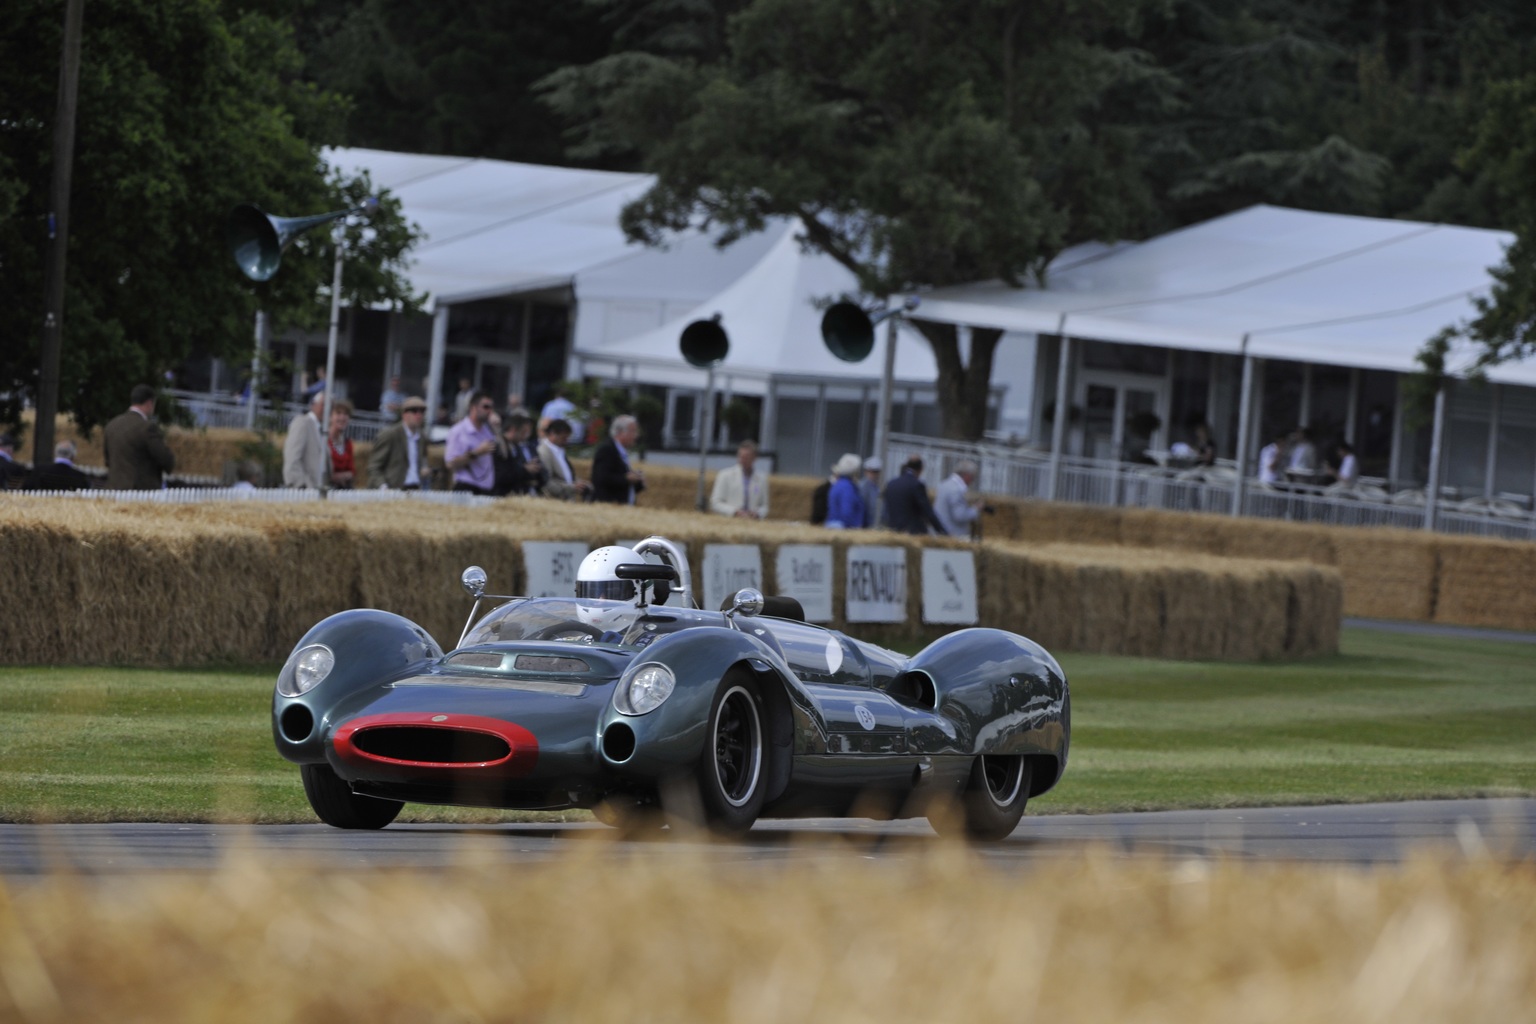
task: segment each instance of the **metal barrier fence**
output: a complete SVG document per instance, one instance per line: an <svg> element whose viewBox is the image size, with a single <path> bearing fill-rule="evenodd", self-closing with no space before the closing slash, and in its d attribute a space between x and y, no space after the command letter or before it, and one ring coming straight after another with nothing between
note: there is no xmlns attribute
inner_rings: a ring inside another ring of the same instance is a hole
<svg viewBox="0 0 1536 1024"><path fill-rule="evenodd" d="M272 424L278 432L286 430L293 417L308 409L308 403L291 401L275 403L258 400L254 413L240 396L169 389L164 393L190 414L197 427L246 429L254 422ZM346 435L355 441L371 441L394 421L383 414L373 411L354 410Z"/></svg>
<svg viewBox="0 0 1536 1024"><path fill-rule="evenodd" d="M981 493L1113 507L1133 507L1232 515L1238 479L1234 463L1219 460L1215 467L1194 469L1123 463L1064 456L1058 462L1055 494L1051 495L1051 460L1049 454L984 443L972 444L906 435L891 435L889 476L906 458L915 455L924 459L926 479L933 484L949 475L961 459L973 459L980 465L976 486ZM1409 529L1426 529L1425 497L1422 491L1406 490L1390 493L1380 487L1271 486L1248 479L1242 493L1242 515L1342 526L1388 526ZM1437 503L1432 528L1440 532L1536 541L1536 514L1510 501L1456 500L1448 497Z"/></svg>
<svg viewBox="0 0 1536 1024"><path fill-rule="evenodd" d="M323 500L345 504L370 504L382 502L407 501L463 507L479 507L496 504L498 499L464 492L440 491L405 491L380 489L319 491L303 488L208 487L173 487L156 490L104 490L0 492L65 499L170 504L192 504L217 502L292 503L311 503Z"/></svg>

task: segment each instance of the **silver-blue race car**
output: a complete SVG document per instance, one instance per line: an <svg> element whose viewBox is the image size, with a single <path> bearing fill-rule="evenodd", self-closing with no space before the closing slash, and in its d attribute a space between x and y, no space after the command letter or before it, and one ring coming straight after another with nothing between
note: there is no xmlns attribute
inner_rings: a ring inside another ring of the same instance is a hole
<svg viewBox="0 0 1536 1024"><path fill-rule="evenodd" d="M694 607L688 562L680 546L655 536L630 547L599 547L582 561L572 598L487 596L485 572L470 566L461 581L476 602L458 646L445 654L426 630L399 615L371 609L345 611L319 622L299 641L280 673L273 698L273 734L279 754L299 765L308 800L321 820L341 828L381 828L394 820L405 802L548 810L589 807L610 825L688 823L726 834L742 834L761 816L928 817L937 830L993 841L1013 832L1029 799L1054 787L1067 767L1071 702L1064 673L1046 649L1022 636L993 628L968 628L944 635L911 658L804 621L797 601L742 589L722 612Z"/></svg>

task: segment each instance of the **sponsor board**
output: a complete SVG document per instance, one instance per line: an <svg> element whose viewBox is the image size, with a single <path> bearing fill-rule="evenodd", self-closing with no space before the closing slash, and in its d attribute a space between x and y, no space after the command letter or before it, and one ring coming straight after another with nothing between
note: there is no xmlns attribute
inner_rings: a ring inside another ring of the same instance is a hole
<svg viewBox="0 0 1536 1024"><path fill-rule="evenodd" d="M527 581L526 595L532 597L574 597L577 571L590 546L584 542L527 542L521 544Z"/></svg>
<svg viewBox="0 0 1536 1024"><path fill-rule="evenodd" d="M829 622L834 619L833 598L833 550L831 545L780 545L776 555L776 594L794 598L799 601L809 622Z"/></svg>
<svg viewBox="0 0 1536 1024"><path fill-rule="evenodd" d="M743 588L763 589L762 578L761 551L757 545L706 544L704 556L701 606L708 609L719 609L727 598Z"/></svg>
<svg viewBox="0 0 1536 1024"><path fill-rule="evenodd" d="M874 546L850 546L847 550L845 583L846 622L903 622L907 619L906 548Z"/></svg>
<svg viewBox="0 0 1536 1024"><path fill-rule="evenodd" d="M978 620L975 563L973 551L925 549L922 553L922 579L923 619L925 623L974 625Z"/></svg>

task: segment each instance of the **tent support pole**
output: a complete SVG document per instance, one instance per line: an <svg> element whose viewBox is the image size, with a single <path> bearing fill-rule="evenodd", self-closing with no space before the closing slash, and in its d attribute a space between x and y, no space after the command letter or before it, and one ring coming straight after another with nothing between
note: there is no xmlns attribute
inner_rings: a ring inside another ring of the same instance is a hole
<svg viewBox="0 0 1536 1024"><path fill-rule="evenodd" d="M1436 390L1431 446L1429 458L1428 481L1426 488L1424 530L1434 530L1440 483L1440 468L1445 415L1446 391L1443 381Z"/></svg>
<svg viewBox="0 0 1536 1024"><path fill-rule="evenodd" d="M1254 359L1248 352L1250 335L1245 333L1240 344L1243 362L1242 377L1240 387L1240 401L1238 435L1235 455L1236 469L1231 514L1238 517L1243 514L1245 482L1247 471L1247 454L1251 429Z"/></svg>
<svg viewBox="0 0 1536 1024"><path fill-rule="evenodd" d="M1065 442L1065 433L1068 416L1067 395L1071 349L1070 340L1065 332L1066 314L1062 314L1058 324L1057 333L1059 341L1058 352L1058 367L1051 447L1046 493L1046 500L1057 501L1061 459Z"/></svg>
<svg viewBox="0 0 1536 1024"><path fill-rule="evenodd" d="M439 303L434 310L428 376L425 398L428 406L426 416L425 429L429 432L437 420L446 352L446 341L448 333L450 307Z"/></svg>

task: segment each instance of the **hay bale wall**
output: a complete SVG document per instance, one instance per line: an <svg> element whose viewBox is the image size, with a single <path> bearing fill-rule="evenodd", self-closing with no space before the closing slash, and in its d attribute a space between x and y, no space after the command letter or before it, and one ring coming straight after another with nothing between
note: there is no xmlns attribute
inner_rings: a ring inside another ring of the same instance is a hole
<svg viewBox="0 0 1536 1024"><path fill-rule="evenodd" d="M340 503L156 505L6 495L0 499L0 552L17 573L0 593L0 663L181 665L280 660L312 625L331 613L362 605L393 611L418 621L447 647L456 641L469 607L456 578L468 563L485 566L495 590L516 592L526 584L521 552L523 540L568 540L597 545L659 533L685 545L697 575L708 543L754 544L761 549L766 587L772 593L779 545L823 542L833 546L835 627L876 642L935 638L953 627L921 625L921 549L926 545L967 548L962 542L865 532L835 532L787 522L750 523L716 516L514 499L476 510L409 501L354 505ZM980 623L1025 633L1056 649L1181 658L1291 658L1336 652L1341 584L1336 572L1300 564L1167 555L1147 549L989 544L976 547ZM904 547L908 564L908 619L900 624L843 623L847 547L871 543Z"/></svg>

